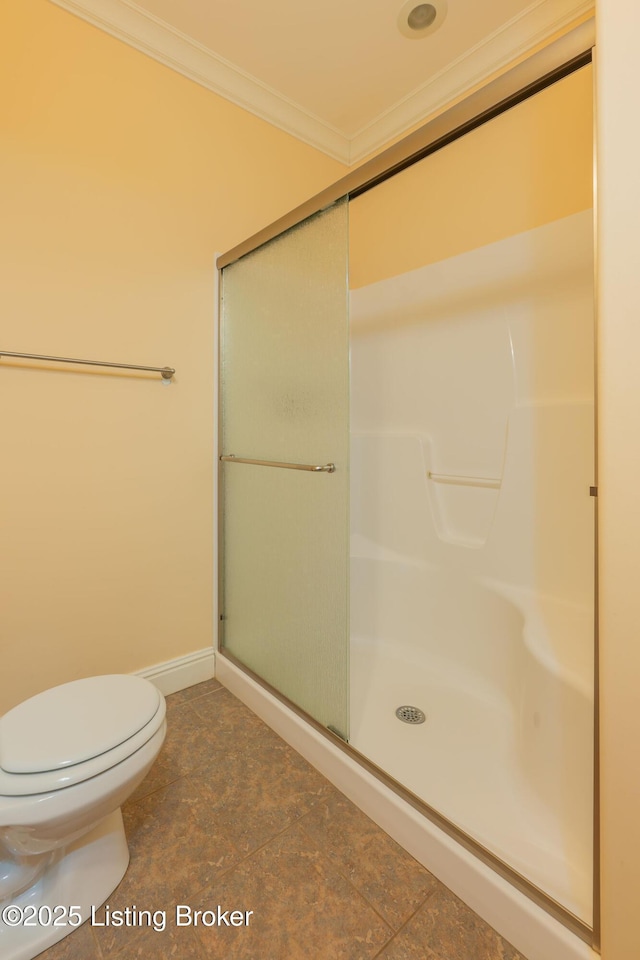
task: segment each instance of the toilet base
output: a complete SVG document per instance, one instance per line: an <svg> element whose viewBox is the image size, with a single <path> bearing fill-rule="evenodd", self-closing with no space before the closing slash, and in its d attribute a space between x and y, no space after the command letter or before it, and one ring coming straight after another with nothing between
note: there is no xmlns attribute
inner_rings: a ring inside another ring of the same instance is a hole
<svg viewBox="0 0 640 960"><path fill-rule="evenodd" d="M107 899L125 874L129 861L129 854L120 808L103 819L89 832L60 852L34 885L10 901L0 902L0 957L4 960L30 960L77 928L75 917L79 912L83 922L91 918L91 907L98 907ZM10 903L21 909L29 925L8 926L1 914ZM71 915L73 925L53 926L52 921L62 922L69 919L69 907L78 908ZM51 907L52 917L46 909L39 914L42 923L38 923L38 908ZM65 908L65 915L60 908L53 913L55 907Z"/></svg>

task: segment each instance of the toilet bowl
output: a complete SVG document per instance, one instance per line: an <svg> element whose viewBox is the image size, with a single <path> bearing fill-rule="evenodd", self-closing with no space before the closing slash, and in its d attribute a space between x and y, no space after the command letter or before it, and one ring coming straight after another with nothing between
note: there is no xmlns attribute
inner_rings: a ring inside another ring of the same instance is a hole
<svg viewBox="0 0 640 960"><path fill-rule="evenodd" d="M119 807L146 775L161 748L166 732L165 699L151 683L137 676L111 675L83 679L52 688L20 704L0 718L0 957L4 960L29 960L72 931L101 905L121 880L130 859Z"/></svg>

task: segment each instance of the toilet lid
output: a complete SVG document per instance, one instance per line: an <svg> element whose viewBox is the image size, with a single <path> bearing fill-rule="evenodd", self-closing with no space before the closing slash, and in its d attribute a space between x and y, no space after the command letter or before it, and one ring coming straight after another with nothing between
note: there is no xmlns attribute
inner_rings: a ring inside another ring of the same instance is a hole
<svg viewBox="0 0 640 960"><path fill-rule="evenodd" d="M144 678L128 675L106 675L70 682L45 691L18 705L0 719L0 767L8 773L37 773L61 769L98 756L120 745L144 727L157 712L161 696L157 688Z"/></svg>

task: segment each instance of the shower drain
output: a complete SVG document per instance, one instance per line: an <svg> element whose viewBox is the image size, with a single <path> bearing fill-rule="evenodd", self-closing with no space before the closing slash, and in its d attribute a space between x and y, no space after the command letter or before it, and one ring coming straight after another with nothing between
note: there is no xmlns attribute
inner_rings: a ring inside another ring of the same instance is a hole
<svg viewBox="0 0 640 960"><path fill-rule="evenodd" d="M426 716L422 710L415 706L408 705L404 705L397 708L395 712L396 716L403 722L411 724L420 724L425 722Z"/></svg>

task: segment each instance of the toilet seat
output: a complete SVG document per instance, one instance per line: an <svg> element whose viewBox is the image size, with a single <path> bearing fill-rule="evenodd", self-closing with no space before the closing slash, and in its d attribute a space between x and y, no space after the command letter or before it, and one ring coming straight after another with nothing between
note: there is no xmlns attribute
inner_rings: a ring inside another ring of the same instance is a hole
<svg viewBox="0 0 640 960"><path fill-rule="evenodd" d="M130 756L150 739L162 725L165 715L165 701L157 689L144 678L127 675L108 675L75 681L45 691L19 705L0 718L0 797L40 794L62 789L100 774Z"/></svg>

